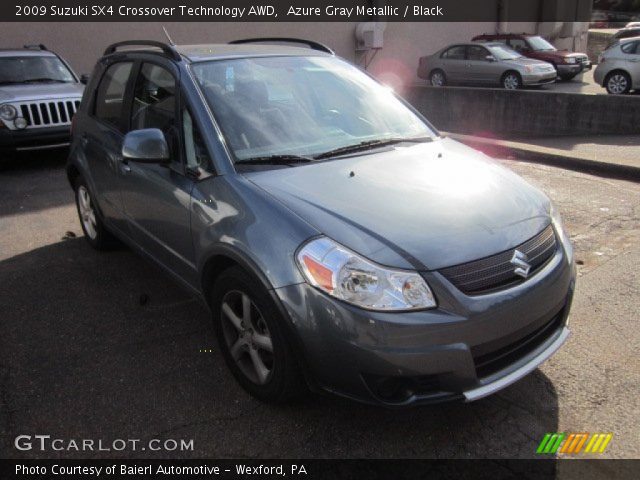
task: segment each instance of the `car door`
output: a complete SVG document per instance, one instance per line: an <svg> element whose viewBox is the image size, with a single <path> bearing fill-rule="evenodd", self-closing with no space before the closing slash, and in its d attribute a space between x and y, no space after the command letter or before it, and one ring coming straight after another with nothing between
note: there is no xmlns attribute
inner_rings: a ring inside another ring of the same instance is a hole
<svg viewBox="0 0 640 480"><path fill-rule="evenodd" d="M122 158L121 151L127 113L125 107L125 94L127 87L132 82L133 61L123 61L109 65L104 69L89 110L88 120L78 124L81 129L78 133L83 150L85 152L95 196L102 213L111 226L126 232L127 226L124 218L122 202L119 187L119 171Z"/></svg>
<svg viewBox="0 0 640 480"><path fill-rule="evenodd" d="M449 81L458 82L464 82L466 77L466 49L464 45L455 45L442 52L439 63Z"/></svg>
<svg viewBox="0 0 640 480"><path fill-rule="evenodd" d="M469 45L467 48L467 65L468 77L471 82L479 84L496 83L499 79L499 75L497 67L498 61L487 61L487 57L492 56L488 49L479 45Z"/></svg>
<svg viewBox="0 0 640 480"><path fill-rule="evenodd" d="M183 280L192 285L197 284L194 250L190 230L190 208L191 192L196 178L184 164L180 102L180 91L178 71L170 64L160 64L147 61L140 64L132 92L129 131L153 128L161 130L166 138L171 157L168 163L143 163L130 160L121 163L120 176L120 187L124 209L131 237L149 254Z"/></svg>

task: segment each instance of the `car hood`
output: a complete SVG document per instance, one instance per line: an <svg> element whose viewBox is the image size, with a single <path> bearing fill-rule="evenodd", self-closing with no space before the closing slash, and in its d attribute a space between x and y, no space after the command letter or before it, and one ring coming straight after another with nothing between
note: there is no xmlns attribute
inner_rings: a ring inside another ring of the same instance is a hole
<svg viewBox="0 0 640 480"><path fill-rule="evenodd" d="M84 89L84 85L77 83L54 83L48 84L39 83L37 84L23 84L4 86L0 86L0 103L11 102L17 102L35 100L45 100L72 97L81 97Z"/></svg>
<svg viewBox="0 0 640 480"><path fill-rule="evenodd" d="M525 57L519 57L519 58L511 60L504 61L504 63L509 64L515 66L525 66L532 65L530 66L541 65L549 65L549 63L545 61L537 59Z"/></svg>
<svg viewBox="0 0 640 480"><path fill-rule="evenodd" d="M440 139L423 144L407 144L383 151L291 168L245 173L247 178L287 206L323 234L382 265L423 270L433 270L485 257L511 248L532 237L549 224L549 201L546 196L519 177L475 150L449 139Z"/></svg>
<svg viewBox="0 0 640 480"><path fill-rule="evenodd" d="M537 57L545 59L555 59L569 57L586 57L587 55L583 53L576 52L572 52L567 50L555 50L551 51L536 51L532 53Z"/></svg>

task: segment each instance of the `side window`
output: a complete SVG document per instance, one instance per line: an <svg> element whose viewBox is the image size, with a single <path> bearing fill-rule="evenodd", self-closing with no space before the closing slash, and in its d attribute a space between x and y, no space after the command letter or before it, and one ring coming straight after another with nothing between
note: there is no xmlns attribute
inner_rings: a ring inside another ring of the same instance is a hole
<svg viewBox="0 0 640 480"><path fill-rule="evenodd" d="M176 82L172 74L162 67L147 63L142 66L135 85L131 122L131 130L150 128L156 128L162 130L166 135L176 124Z"/></svg>
<svg viewBox="0 0 640 480"><path fill-rule="evenodd" d="M184 110L182 118L183 122L184 147L185 151L185 159L187 167L194 168L200 167L207 168L210 164L210 159L207 148L199 129L188 110Z"/></svg>
<svg viewBox="0 0 640 480"><path fill-rule="evenodd" d="M510 39L508 43L510 47L519 52L523 51L523 50L528 48L527 43L522 39L514 38L516 39Z"/></svg>
<svg viewBox="0 0 640 480"><path fill-rule="evenodd" d="M624 44L621 48L621 49L624 53L631 54L640 54L640 42L631 42Z"/></svg>
<svg viewBox="0 0 640 480"><path fill-rule="evenodd" d="M117 63L109 67L106 71L97 90L96 99L94 107L94 116L99 119L121 130L122 130L122 117L126 87L132 68L132 63L128 62L126 63Z"/></svg>
<svg viewBox="0 0 640 480"><path fill-rule="evenodd" d="M459 46L455 46L450 48L443 53L441 57L443 58L457 60L465 60L465 46L461 45Z"/></svg>
<svg viewBox="0 0 640 480"><path fill-rule="evenodd" d="M486 61L486 57L491 54L486 48L479 46L468 46L468 59L474 61Z"/></svg>

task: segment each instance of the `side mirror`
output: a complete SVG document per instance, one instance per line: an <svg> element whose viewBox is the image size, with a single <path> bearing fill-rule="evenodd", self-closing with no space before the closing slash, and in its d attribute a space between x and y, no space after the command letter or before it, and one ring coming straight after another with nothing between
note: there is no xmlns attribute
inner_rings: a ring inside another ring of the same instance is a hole
<svg viewBox="0 0 640 480"><path fill-rule="evenodd" d="M82 74L80 77L80 83L85 85L88 84L90 78L89 74Z"/></svg>
<svg viewBox="0 0 640 480"><path fill-rule="evenodd" d="M496 60L494 56L492 55L488 55L485 57L486 61L491 62L495 62Z"/></svg>
<svg viewBox="0 0 640 480"><path fill-rule="evenodd" d="M144 129L140 130L135 130L127 133L124 139L122 150L123 162L133 161L143 163L167 163L170 159L169 148L164 135L162 131L158 129Z"/></svg>

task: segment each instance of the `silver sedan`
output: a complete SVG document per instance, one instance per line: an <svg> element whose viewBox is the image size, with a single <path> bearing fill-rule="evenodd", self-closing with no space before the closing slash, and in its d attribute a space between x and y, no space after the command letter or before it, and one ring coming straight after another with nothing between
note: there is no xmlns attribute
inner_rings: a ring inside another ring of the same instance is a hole
<svg viewBox="0 0 640 480"><path fill-rule="evenodd" d="M443 86L447 84L469 84L501 86L506 89L517 89L523 86L535 86L555 82L557 75L555 68L549 63L525 57L501 43L480 43L458 44L446 47L430 56L421 57L418 70L418 76L429 81L432 86Z"/></svg>

